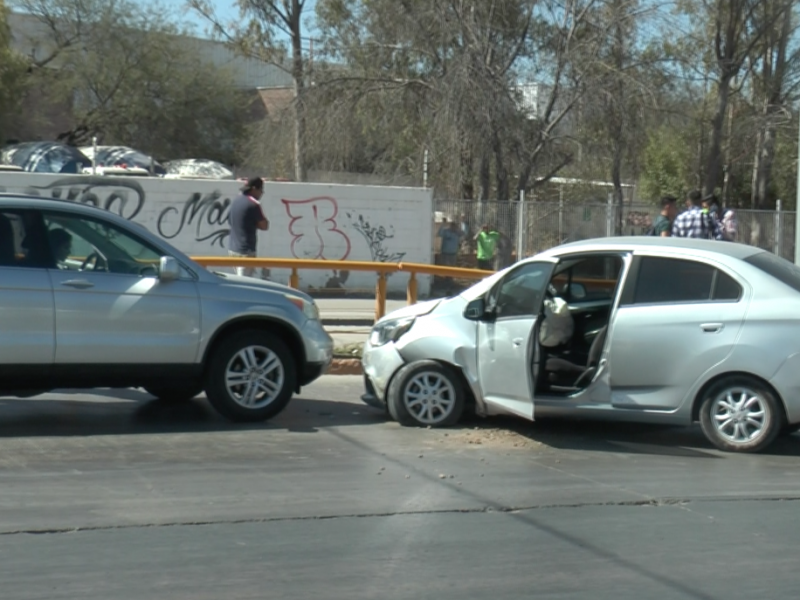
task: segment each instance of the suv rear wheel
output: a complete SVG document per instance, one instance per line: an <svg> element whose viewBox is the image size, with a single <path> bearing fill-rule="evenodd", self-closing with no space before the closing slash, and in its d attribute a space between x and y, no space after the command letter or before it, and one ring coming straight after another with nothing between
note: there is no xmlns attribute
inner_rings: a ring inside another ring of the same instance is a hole
<svg viewBox="0 0 800 600"><path fill-rule="evenodd" d="M232 334L222 341L211 356L207 375L206 392L209 402L220 414L233 421L249 422L266 420L279 414L289 402L296 386L296 366L294 358L285 344L272 333L258 331L247 331Z"/></svg>

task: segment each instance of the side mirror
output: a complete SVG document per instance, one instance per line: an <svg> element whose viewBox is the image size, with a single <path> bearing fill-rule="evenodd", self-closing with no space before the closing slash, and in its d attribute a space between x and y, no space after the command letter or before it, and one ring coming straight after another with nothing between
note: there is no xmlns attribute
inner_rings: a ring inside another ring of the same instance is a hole
<svg viewBox="0 0 800 600"><path fill-rule="evenodd" d="M467 320L478 321L482 320L486 314L486 306L484 298L478 298L469 302L464 311L463 315Z"/></svg>
<svg viewBox="0 0 800 600"><path fill-rule="evenodd" d="M177 280L180 276L180 266L178 262L174 257L168 256L163 256L160 258L159 273L158 277L161 282L167 282Z"/></svg>

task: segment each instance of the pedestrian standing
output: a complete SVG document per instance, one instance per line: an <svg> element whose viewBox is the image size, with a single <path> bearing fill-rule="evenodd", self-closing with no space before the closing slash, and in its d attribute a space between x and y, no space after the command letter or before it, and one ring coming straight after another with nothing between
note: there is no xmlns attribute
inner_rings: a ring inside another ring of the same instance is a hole
<svg viewBox="0 0 800 600"><path fill-rule="evenodd" d="M672 196L663 196L660 201L661 207L661 211L654 223L648 234L653 236L662 237L669 237L671 234L672 225L677 215L677 199Z"/></svg>
<svg viewBox="0 0 800 600"><path fill-rule="evenodd" d="M736 214L732 208L728 207L722 211L723 215L722 224L723 233L726 240L734 242L737 240L738 226Z"/></svg>
<svg viewBox="0 0 800 600"><path fill-rule="evenodd" d="M502 232L497 232L499 233L496 252L494 259L494 269L497 271L501 270L512 264L513 246L511 239Z"/></svg>
<svg viewBox="0 0 800 600"><path fill-rule="evenodd" d="M440 261L443 266L455 266L461 238L462 234L454 220L449 222L445 221L440 227L437 235L441 238Z"/></svg>
<svg viewBox="0 0 800 600"><path fill-rule="evenodd" d="M494 266L493 262L496 250L497 243L500 237L500 233L494 228L489 226L489 224L484 224L475 237L477 248L476 257L477 259L478 269L492 271Z"/></svg>
<svg viewBox="0 0 800 600"><path fill-rule="evenodd" d="M228 246L230 257L255 257L257 249L257 230L267 231L269 227L269 222L262 211L260 200L263 194L263 178L255 177L248 180L245 186L241 189L241 193L232 200L230 211L230 230ZM236 267L237 275L252 277L255 272L255 267Z"/></svg>
<svg viewBox="0 0 800 600"><path fill-rule="evenodd" d="M688 194L686 200L687 210L676 217L672 229L672 236L677 237L703 239L709 239L724 240L723 234L719 223L709 212L704 212L702 207L703 201L701 192L696 190Z"/></svg>

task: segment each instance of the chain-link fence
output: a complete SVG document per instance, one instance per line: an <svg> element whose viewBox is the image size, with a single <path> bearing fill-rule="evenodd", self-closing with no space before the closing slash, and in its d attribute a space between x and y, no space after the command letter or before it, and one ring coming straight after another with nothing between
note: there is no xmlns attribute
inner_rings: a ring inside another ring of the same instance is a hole
<svg viewBox="0 0 800 600"><path fill-rule="evenodd" d="M657 206L641 204L625 204L620 219L619 207L612 203L590 202L575 203L567 201L545 202L486 202L451 200L435 200L434 250L438 254L440 241L436 233L444 222L455 222L458 229L464 233L458 261L461 266L473 266L475 250L474 237L485 223L497 229L506 238L509 249L507 257L500 257L499 262L508 264L518 256L525 257L563 243L599 237L613 236L619 229L623 235L643 235L661 210ZM738 224L736 241L768 250L793 262L795 242L795 213L791 211L742 210L735 210Z"/></svg>

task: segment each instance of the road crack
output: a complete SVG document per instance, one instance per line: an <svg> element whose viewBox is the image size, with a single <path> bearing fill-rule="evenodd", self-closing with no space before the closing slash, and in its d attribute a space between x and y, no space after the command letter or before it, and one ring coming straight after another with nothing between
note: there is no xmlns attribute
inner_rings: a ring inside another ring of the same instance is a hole
<svg viewBox="0 0 800 600"><path fill-rule="evenodd" d="M706 503L761 502L800 502L799 496L753 496L682 498L672 497L626 501L555 503L518 506L486 506L471 508L456 508L433 510L418 510L364 513L347 513L331 515L283 516L256 518L176 521L160 523L139 523L67 527L34 528L0 531L0 536L39 535L49 535L138 529L186 527L202 527L220 525L264 524L271 523L381 518L428 515L487 514L491 513L512 514L545 510L593 508L598 507L667 507Z"/></svg>

